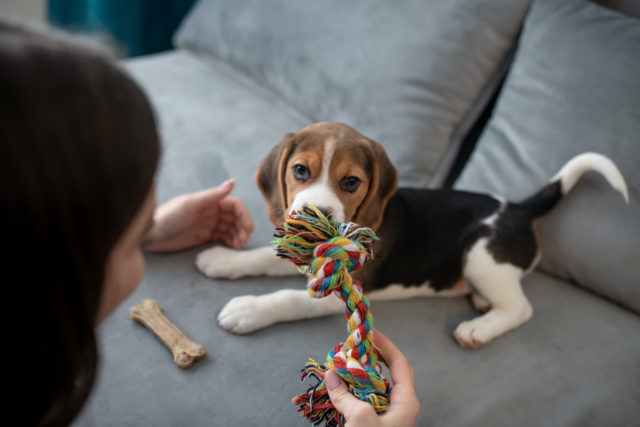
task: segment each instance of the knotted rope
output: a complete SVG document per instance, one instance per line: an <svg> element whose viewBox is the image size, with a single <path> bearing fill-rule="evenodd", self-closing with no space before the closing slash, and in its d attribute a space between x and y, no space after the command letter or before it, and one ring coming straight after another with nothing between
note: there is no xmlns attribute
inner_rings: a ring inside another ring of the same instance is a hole
<svg viewBox="0 0 640 427"><path fill-rule="evenodd" d="M344 425L344 419L330 401L324 380L324 372L334 368L347 384L349 391L358 399L369 402L378 413L386 411L389 403L390 383L382 376L377 354L373 346L373 317L369 310L369 302L358 282L353 280L350 273L361 267L368 258L374 259L374 242L379 239L371 229L352 223L339 223L327 217L313 206L287 216L282 228L276 229L275 240L277 255L296 264L301 272L307 274L308 283L307 287L311 297L322 298L336 292L346 304L345 316L348 320L347 330L349 334L346 341L335 346L327 356L326 363L322 366L310 358L302 370L301 381L309 376L317 379L317 384L293 399L299 411L315 425L319 424L324 420L328 426Z"/></svg>

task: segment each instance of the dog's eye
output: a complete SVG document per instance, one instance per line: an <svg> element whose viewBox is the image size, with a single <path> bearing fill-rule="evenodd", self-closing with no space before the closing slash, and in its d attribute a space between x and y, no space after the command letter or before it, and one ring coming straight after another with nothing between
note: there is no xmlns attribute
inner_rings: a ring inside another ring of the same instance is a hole
<svg viewBox="0 0 640 427"><path fill-rule="evenodd" d="M343 178L341 182L341 186L342 190L349 192L354 192L359 188L360 184L360 179L356 177L350 176Z"/></svg>
<svg viewBox="0 0 640 427"><path fill-rule="evenodd" d="M300 181L306 181L310 176L310 172L306 166L298 164L293 167L293 172L294 178Z"/></svg>

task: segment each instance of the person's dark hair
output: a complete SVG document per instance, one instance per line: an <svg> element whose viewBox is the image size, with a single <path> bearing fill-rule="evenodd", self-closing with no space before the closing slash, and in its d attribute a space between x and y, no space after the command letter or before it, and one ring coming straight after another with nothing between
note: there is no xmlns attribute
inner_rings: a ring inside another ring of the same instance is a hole
<svg viewBox="0 0 640 427"><path fill-rule="evenodd" d="M17 307L9 339L19 380L4 387L28 408L16 416L20 425L68 425L78 413L88 395L96 374L97 348L94 328L109 254L142 205L152 187L160 150L153 112L143 92L105 51L69 36L0 19L0 223L4 228L2 235L4 271L3 289L5 306Z"/></svg>

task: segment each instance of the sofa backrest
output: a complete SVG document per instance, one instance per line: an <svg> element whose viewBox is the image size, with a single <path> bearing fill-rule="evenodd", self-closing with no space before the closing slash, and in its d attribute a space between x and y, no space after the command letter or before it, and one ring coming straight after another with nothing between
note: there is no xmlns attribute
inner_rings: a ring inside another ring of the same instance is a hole
<svg viewBox="0 0 640 427"><path fill-rule="evenodd" d="M636 18L640 18L640 2L637 0L591 0L595 3L600 4L600 5Z"/></svg>
<svg viewBox="0 0 640 427"><path fill-rule="evenodd" d="M628 185L630 204L625 204L623 197L596 173L586 173L576 186L539 225L539 237L542 253L540 268L553 275L567 279L640 313L640 19L632 18L583 0L535 0L525 22L517 53L491 119L457 185L463 189L501 194L514 201L527 197L543 186L572 157L582 152L593 151L604 154L614 161L624 176Z"/></svg>
<svg viewBox="0 0 640 427"><path fill-rule="evenodd" d="M174 40L178 47L205 52L222 59L276 93L300 111L311 121L342 121L383 144L399 172L400 184L423 187L442 183L455 156L462 138L478 116L504 72L505 56L514 43L530 0L416 0L390 1L370 0L301 2L297 0L200 0L183 23Z"/></svg>

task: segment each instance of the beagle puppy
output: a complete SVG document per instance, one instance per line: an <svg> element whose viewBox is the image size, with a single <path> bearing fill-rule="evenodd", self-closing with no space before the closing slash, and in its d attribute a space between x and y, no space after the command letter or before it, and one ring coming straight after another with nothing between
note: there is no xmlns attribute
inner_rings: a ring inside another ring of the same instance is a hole
<svg viewBox="0 0 640 427"><path fill-rule="evenodd" d="M535 232L536 221L548 212L570 191L582 174L590 170L598 171L629 202L625 181L612 161L600 154L586 153L573 158L538 193L519 203L507 202L503 197L445 189L425 189L397 188L397 173L381 145L344 124L327 122L312 125L294 134L287 134L259 165L255 178L265 200L269 217L276 227L281 225L286 214L312 204L341 223L351 221L373 228L381 239L376 246L377 256L354 274L371 300L393 300L429 296L455 297L470 294L474 307L485 314L460 324L453 334L462 347L477 348L527 321L534 311L522 290L521 279L536 266L540 257ZM245 334L274 323L343 312L343 302L338 298L311 299L305 290L281 290L267 295L235 297L219 312L218 323L233 333ZM213 278L237 278L242 276L299 274L292 263L277 258L272 247L241 251L218 246L197 255L196 265L206 275Z"/></svg>

